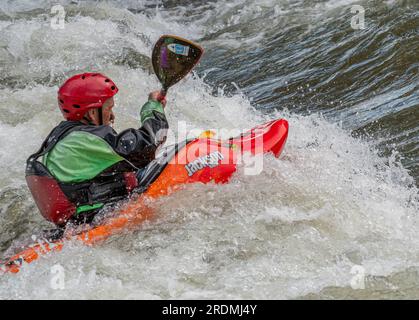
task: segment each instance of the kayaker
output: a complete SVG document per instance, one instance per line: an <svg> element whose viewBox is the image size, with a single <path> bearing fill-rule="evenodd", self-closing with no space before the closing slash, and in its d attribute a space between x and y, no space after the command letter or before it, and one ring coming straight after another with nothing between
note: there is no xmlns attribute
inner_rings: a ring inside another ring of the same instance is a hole
<svg viewBox="0 0 419 320"><path fill-rule="evenodd" d="M38 152L30 156L27 162L26 180L37 205L44 217L58 226L65 226L68 221L79 223L91 222L96 213L107 204L123 198L138 187L138 179L143 168L155 158L156 149L165 141L168 124L164 111L166 102L160 95L158 91L150 93L148 101L142 106L140 113L141 127L127 129L118 134L111 126L115 118L113 111L114 103L114 96L118 91L116 84L108 77L99 73L82 73L69 78L58 90L58 105L66 121L62 121L51 131Z"/></svg>

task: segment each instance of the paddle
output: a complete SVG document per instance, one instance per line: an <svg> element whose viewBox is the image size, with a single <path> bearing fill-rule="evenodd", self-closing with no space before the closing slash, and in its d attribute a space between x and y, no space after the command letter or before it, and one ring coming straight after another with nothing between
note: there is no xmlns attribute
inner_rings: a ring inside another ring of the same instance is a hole
<svg viewBox="0 0 419 320"><path fill-rule="evenodd" d="M153 48L152 59L153 69L162 85L159 101L163 100L165 97L169 88L185 77L199 61L204 51L202 47L188 40L172 35L162 35Z"/></svg>

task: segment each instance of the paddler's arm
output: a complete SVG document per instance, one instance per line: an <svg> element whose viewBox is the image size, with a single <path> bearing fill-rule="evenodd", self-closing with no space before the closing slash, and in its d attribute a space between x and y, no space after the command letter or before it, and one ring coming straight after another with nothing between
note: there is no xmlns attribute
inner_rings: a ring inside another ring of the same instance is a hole
<svg viewBox="0 0 419 320"><path fill-rule="evenodd" d="M164 100L161 102L157 101L158 97L158 92L154 92L150 94L148 102L145 103L141 109L140 115L142 126L138 129L132 128L125 130L116 136L113 144L116 152L135 165L141 167L146 165L155 158L156 149L166 140L167 131L169 126L164 111L166 101Z"/></svg>

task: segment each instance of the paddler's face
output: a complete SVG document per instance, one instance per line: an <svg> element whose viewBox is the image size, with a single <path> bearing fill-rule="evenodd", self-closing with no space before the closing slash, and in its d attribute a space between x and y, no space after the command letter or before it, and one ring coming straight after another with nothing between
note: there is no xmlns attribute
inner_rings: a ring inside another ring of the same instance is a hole
<svg viewBox="0 0 419 320"><path fill-rule="evenodd" d="M102 108L103 108L103 124L106 125L113 125L115 117L114 112L113 114L114 101L113 97L106 101Z"/></svg>
<svg viewBox="0 0 419 320"><path fill-rule="evenodd" d="M115 117L114 112L113 114L114 101L113 97L111 98L110 98L103 104L102 109L103 125L109 125L113 126L113 124ZM88 110L88 113L89 117L94 124L99 125L100 125L99 109L95 109Z"/></svg>

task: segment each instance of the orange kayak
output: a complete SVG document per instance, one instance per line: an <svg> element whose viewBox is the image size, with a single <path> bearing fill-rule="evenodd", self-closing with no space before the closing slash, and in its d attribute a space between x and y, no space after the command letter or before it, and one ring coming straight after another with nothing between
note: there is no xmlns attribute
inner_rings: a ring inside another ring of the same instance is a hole
<svg viewBox="0 0 419 320"><path fill-rule="evenodd" d="M138 197L132 199L115 212L100 225L78 233L65 236L59 240L55 241L42 240L32 245L0 264L0 272L18 273L23 266L55 251L61 251L67 242L76 240L87 245L93 245L101 242L113 235L120 233L125 230L137 227L143 222L152 217L152 211L147 208L146 202L172 193L185 184L198 182L203 183L227 183L242 162L245 154L258 155L272 152L276 157L280 155L286 142L288 134L288 122L282 118L259 125L239 136L224 140L214 139L210 137L200 137L173 147L167 147L161 156L151 163L146 169L142 179L148 180L150 182Z"/></svg>

